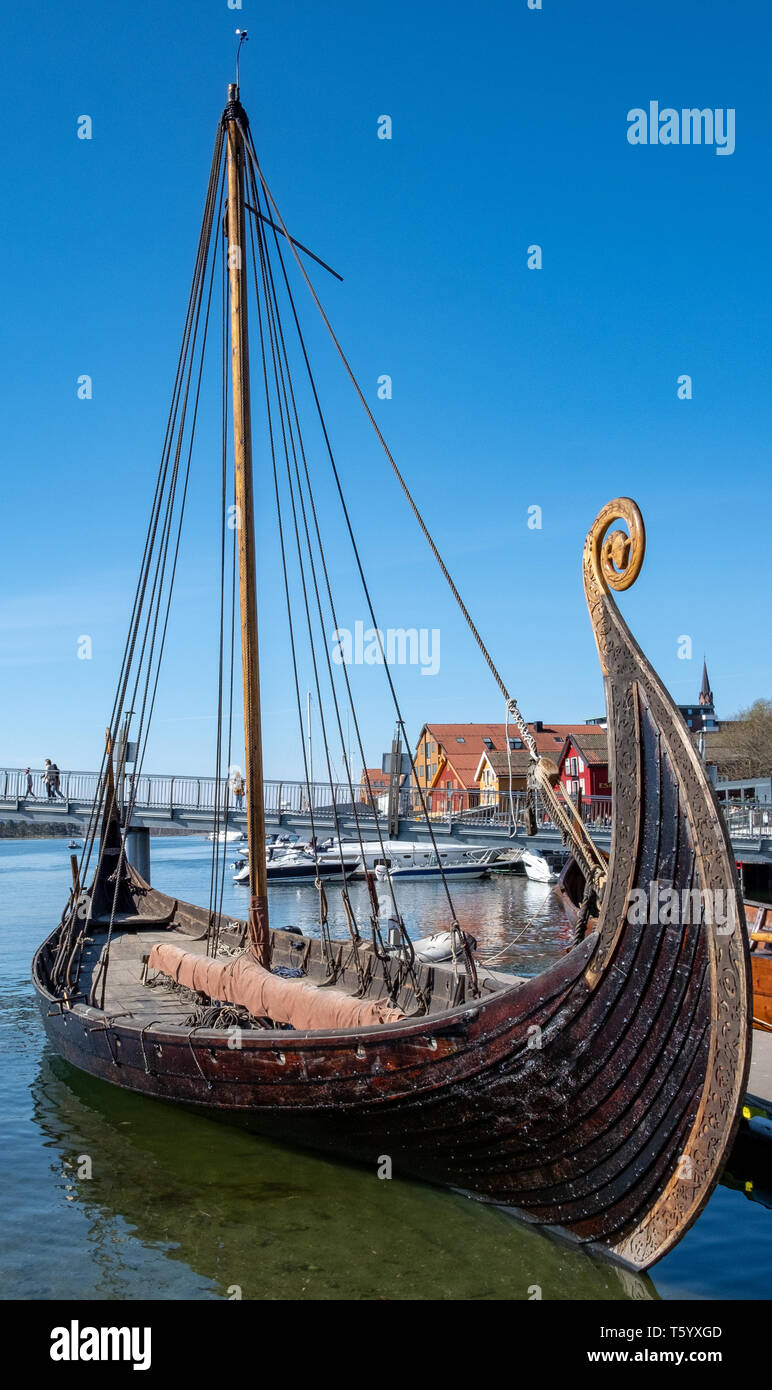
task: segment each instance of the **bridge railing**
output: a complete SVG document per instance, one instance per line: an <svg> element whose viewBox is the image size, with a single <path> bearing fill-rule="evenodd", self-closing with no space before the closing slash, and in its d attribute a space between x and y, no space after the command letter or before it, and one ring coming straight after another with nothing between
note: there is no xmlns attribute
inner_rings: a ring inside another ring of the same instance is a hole
<svg viewBox="0 0 772 1390"><path fill-rule="evenodd" d="M436 794L430 799L429 812L432 817L450 819L452 823L468 825L492 825L521 824L524 818L526 806L526 792L500 793L494 795L453 793L447 802ZM611 823L611 797L591 797L583 799L579 808L585 823L596 828L609 828ZM537 825L547 828L555 828L548 809L537 793L535 805Z"/></svg>
<svg viewBox="0 0 772 1390"><path fill-rule="evenodd" d="M750 839L754 840L772 838L772 804L753 801L738 803L720 803L732 839Z"/></svg>
<svg viewBox="0 0 772 1390"><path fill-rule="evenodd" d="M400 790L400 817L406 820L422 821L424 804L433 824L503 827L524 822L525 792L497 793L477 789L459 790L446 789L422 792L413 787ZM216 803L223 807L228 779L224 778L128 773L125 780L124 799L127 803L133 791L135 807L140 811L212 813ZM311 811L322 822L334 821L336 814L352 817L352 795L347 783L311 783L289 780L268 780L265 784L265 808L270 817L282 815L308 816ZM732 839L772 838L772 804L754 801L732 802L720 802ZM0 802L18 802L31 806L50 801L41 770L32 773L32 793L27 792L27 777L23 768L0 768ZM96 795L99 777L94 772L62 771L56 802L91 803ZM609 796L584 798L580 807L582 818L591 829L610 828L612 801ZM354 798L358 818L365 821L387 812L388 792L378 791L371 798L355 783ZM537 796L537 824L546 829L554 828L548 811ZM231 811L239 811L231 788L227 797Z"/></svg>
<svg viewBox="0 0 772 1390"><path fill-rule="evenodd" d="M228 778L126 773L124 788L124 802L133 799L136 808L144 810L193 811L212 812L217 801L222 808L228 786ZM287 780L267 780L264 785L266 810L270 814L308 814L310 807L321 817L334 818L336 807L340 812L351 808L352 796L348 783L312 783L309 788L305 782ZM32 791L28 794L26 773L24 769L0 769L0 801L49 801L49 794L40 771L32 773ZM58 794L52 799L77 802L93 802L98 790L98 773L77 771L60 771ZM362 795L359 785L354 784L354 797L360 817L374 816L375 810ZM227 792L230 809L237 810L236 799L232 789ZM385 798L377 797L377 810L385 811Z"/></svg>

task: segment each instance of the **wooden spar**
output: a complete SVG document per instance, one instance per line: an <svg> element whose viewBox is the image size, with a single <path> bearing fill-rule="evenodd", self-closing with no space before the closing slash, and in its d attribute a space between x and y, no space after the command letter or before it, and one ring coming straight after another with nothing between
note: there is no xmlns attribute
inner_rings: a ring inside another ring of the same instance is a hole
<svg viewBox="0 0 772 1390"><path fill-rule="evenodd" d="M244 261L246 249L244 201L244 151L236 119L238 87L229 86L229 111L226 120L228 193L227 228L230 305L236 512L239 577L246 778L247 824L250 884L249 938L255 956L266 968L270 968L270 940L268 924L267 889L257 615L251 422L249 376L247 306Z"/></svg>

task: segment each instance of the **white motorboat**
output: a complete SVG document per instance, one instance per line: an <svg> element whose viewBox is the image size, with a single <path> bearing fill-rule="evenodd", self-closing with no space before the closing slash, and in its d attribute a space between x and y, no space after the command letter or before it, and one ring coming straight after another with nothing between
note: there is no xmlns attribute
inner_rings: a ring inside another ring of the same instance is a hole
<svg viewBox="0 0 772 1390"><path fill-rule="evenodd" d="M490 872L499 875L505 875L509 874L522 875L524 871L522 859L523 849L519 846L498 848L494 859L490 865Z"/></svg>
<svg viewBox="0 0 772 1390"><path fill-rule="evenodd" d="M238 841L246 839L244 832L236 829L227 829L208 834L207 838L210 842L225 843L234 843Z"/></svg>
<svg viewBox="0 0 772 1390"><path fill-rule="evenodd" d="M559 877L567 857L566 852L562 850L548 851L541 853L526 849L522 853L521 860L528 878L534 881L545 883L556 883Z"/></svg>
<svg viewBox="0 0 772 1390"><path fill-rule="evenodd" d="M266 867L267 879L269 883L286 882L290 883L313 882L318 878L325 881L341 880L352 875L359 860L357 854L326 851L315 854L305 846L300 848L292 847L285 849L269 849ZM246 859L238 868L233 880L236 884L249 884L249 863Z"/></svg>
<svg viewBox="0 0 772 1390"><path fill-rule="evenodd" d="M391 872L399 872L400 877L436 878L440 872L437 856L430 845L423 841L376 840L372 841L341 841L340 851L333 849L331 839L317 846L316 861L310 846L291 842L287 836L269 844L267 852L267 872L270 881L313 881L317 861L322 878L363 878L368 871L383 879ZM481 847L450 845L439 849L439 861L452 878L474 878L483 876L496 853ZM234 883L248 883L249 874L246 856L237 864Z"/></svg>
<svg viewBox="0 0 772 1390"><path fill-rule="evenodd" d="M358 861L354 877L361 878L368 872L374 872L379 865L387 869L397 867L414 869L437 864L437 857L430 843L423 841L408 841L384 839L380 840L358 842L353 840L344 842L342 846L344 853L356 853ZM440 862L444 865L460 864L468 860L469 855L481 855L485 852L484 847L469 846L461 844L442 845L438 852Z"/></svg>
<svg viewBox="0 0 772 1390"><path fill-rule="evenodd" d="M286 834L278 835L274 834L266 840L266 854L269 859L292 849L309 848L300 844L299 837L295 834ZM233 864L232 867L241 868L244 862L249 858L249 847L247 835L243 832L238 845L238 851L241 857L238 863Z"/></svg>
<svg viewBox="0 0 772 1390"><path fill-rule="evenodd" d="M463 879L476 879L486 876L496 853L494 849L475 851L466 849L456 858L439 858L432 853L422 855L417 863L398 859L386 864L383 859L375 864L375 876L380 881L399 879L431 880L443 877L454 880Z"/></svg>

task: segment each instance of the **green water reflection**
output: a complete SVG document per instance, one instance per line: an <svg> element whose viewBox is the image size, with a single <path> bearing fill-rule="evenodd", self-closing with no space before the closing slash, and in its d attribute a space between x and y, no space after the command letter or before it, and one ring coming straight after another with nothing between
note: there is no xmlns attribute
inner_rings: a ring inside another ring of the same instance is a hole
<svg viewBox="0 0 772 1390"><path fill-rule="evenodd" d="M238 1285L245 1299L530 1299L612 1299L655 1296L649 1281L632 1277L457 1195L399 1179L379 1180L374 1174L274 1144L239 1129L121 1091L81 1075L57 1058L46 1054L34 1087L34 1117L57 1156L60 1194L80 1207L87 1220L87 1261L93 1270L93 1297L105 1297L105 1287L124 1297L141 1296L131 1264L131 1249L122 1269L121 1248L108 1233L116 1221L148 1249L187 1266L195 1278L187 1296L230 1297ZM92 1159L91 1180L76 1177L81 1155Z"/></svg>

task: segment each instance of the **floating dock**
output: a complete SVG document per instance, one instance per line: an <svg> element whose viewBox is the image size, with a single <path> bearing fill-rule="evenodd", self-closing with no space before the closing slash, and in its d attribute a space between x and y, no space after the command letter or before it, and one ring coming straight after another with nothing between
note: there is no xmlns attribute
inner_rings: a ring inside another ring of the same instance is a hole
<svg viewBox="0 0 772 1390"><path fill-rule="evenodd" d="M766 1130L768 1139L772 1140L772 1032L764 1032L755 1028L753 1034L752 1057L744 1110L744 1118L751 1122L752 1127ZM753 1123L755 1118L762 1122L756 1127Z"/></svg>

